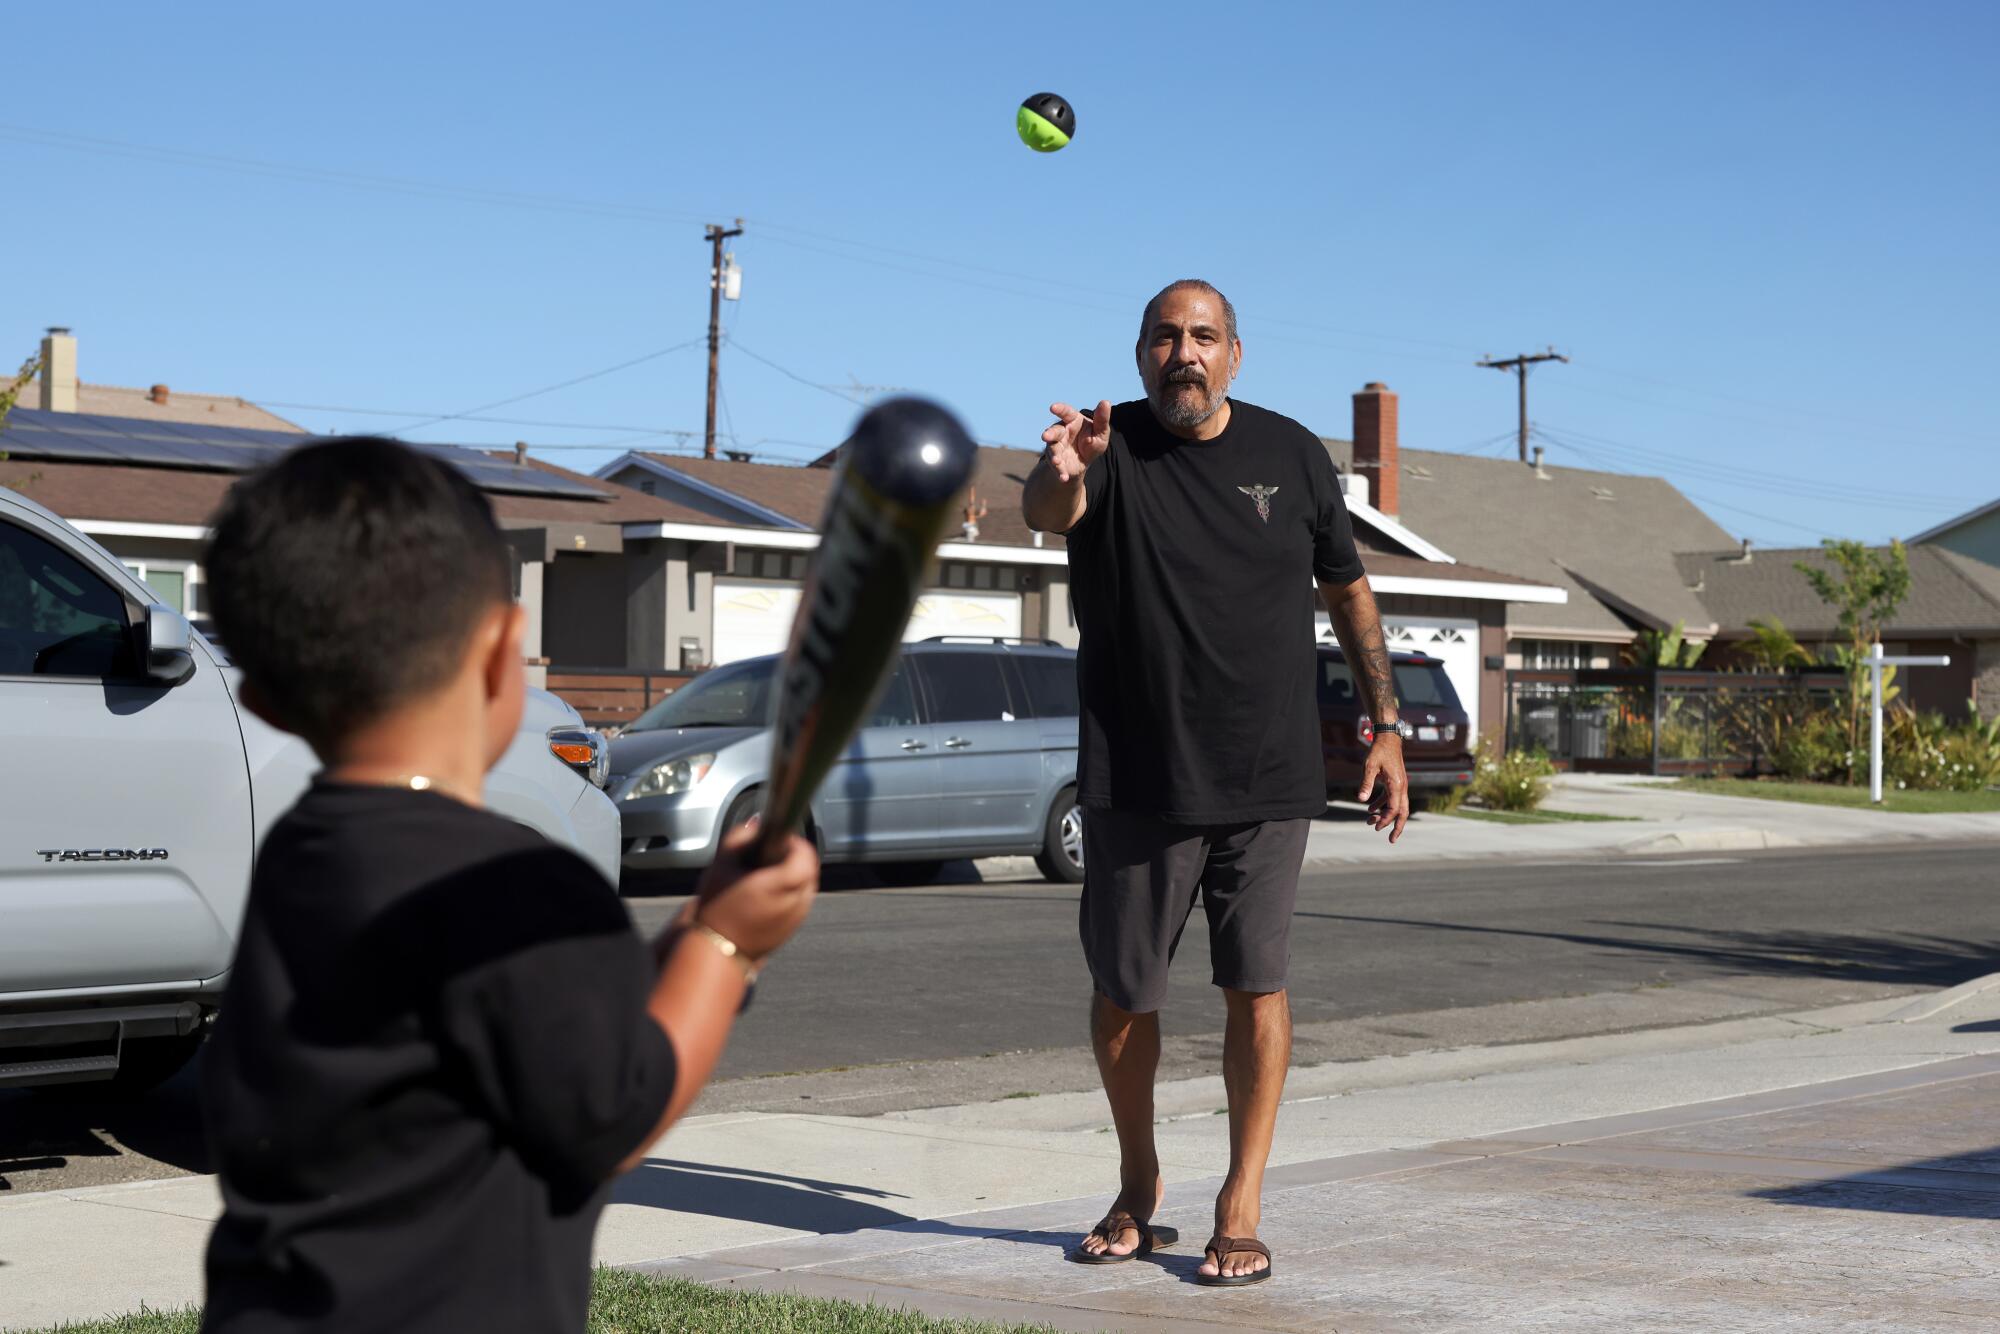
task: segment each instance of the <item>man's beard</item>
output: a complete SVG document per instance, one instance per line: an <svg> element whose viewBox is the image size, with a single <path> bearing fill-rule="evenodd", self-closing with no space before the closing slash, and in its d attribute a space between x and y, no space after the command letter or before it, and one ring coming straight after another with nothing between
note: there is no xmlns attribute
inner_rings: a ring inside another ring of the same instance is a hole
<svg viewBox="0 0 2000 1334"><path fill-rule="evenodd" d="M1205 379L1176 381L1169 376L1163 379L1150 396L1154 412L1165 425L1178 430L1191 430L1197 428L1217 413L1227 401L1229 386L1226 381L1217 389L1210 390ZM1180 385L1185 385L1197 392L1181 392Z"/></svg>

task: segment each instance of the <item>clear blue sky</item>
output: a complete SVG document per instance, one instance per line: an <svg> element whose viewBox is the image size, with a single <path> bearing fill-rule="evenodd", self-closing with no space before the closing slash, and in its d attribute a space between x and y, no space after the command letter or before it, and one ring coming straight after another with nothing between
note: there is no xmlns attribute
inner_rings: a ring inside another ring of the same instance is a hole
<svg viewBox="0 0 2000 1334"><path fill-rule="evenodd" d="M1530 409L1557 462L1668 475L1730 530L1768 545L1909 534L2000 494L1994 322L2000 291L2000 6L1802 3L1118 5L35 5L9 14L0 109L0 235L11 271L0 334L26 354L46 323L75 326L85 380L241 394L317 430L389 429L476 408L700 338L708 300L701 223L743 217L744 300L727 309L724 430L763 458L804 458L839 441L858 407L824 385L905 386L945 399L989 442L1033 444L1052 398L1134 397L1131 346L1142 298L1171 277L1210 277L1238 303L1247 357L1237 394L1345 436L1353 390L1378 378L1400 392L1406 447L1512 450L1513 381L1473 361L1554 346L1575 358L1534 375ZM481 414L561 425L455 420L410 431L411 439L513 442L585 470L629 447L683 448L702 424L704 353L698 345ZM1042 88L1072 99L1081 127L1070 149L1040 157L1013 138L1014 106Z"/></svg>

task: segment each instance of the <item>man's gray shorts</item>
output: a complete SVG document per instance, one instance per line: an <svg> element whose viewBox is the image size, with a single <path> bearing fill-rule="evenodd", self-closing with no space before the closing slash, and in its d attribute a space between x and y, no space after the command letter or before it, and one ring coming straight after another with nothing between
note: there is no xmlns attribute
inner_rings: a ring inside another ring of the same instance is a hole
<svg viewBox="0 0 2000 1334"><path fill-rule="evenodd" d="M1199 889L1209 925L1212 980L1216 986L1253 993L1284 989L1289 963L1289 934L1310 821L1298 819L1209 826L1173 824L1145 814L1090 808L1083 817L1085 878L1080 907L1080 936L1096 990L1125 1011L1144 1013L1159 1009L1166 995L1168 970Z"/></svg>

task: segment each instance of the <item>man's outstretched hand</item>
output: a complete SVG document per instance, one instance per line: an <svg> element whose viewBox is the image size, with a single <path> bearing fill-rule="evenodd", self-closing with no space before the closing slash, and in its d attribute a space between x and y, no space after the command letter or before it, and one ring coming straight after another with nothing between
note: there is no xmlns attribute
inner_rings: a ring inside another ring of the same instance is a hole
<svg viewBox="0 0 2000 1334"><path fill-rule="evenodd" d="M1058 420L1042 433L1048 460L1062 482L1069 483L1082 476L1085 471L1109 446L1111 406L1108 400L1101 400L1088 416L1065 403L1052 403L1050 410Z"/></svg>
<svg viewBox="0 0 2000 1334"><path fill-rule="evenodd" d="M1410 817L1409 792L1400 736L1392 732L1378 735L1369 752L1357 798L1369 806L1368 826L1378 831L1392 827L1389 840L1392 844L1399 839Z"/></svg>

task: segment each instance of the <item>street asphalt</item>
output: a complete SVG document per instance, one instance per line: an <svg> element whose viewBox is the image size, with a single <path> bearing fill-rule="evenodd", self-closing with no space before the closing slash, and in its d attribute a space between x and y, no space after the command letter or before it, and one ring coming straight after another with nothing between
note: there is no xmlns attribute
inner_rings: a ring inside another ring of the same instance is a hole
<svg viewBox="0 0 2000 1334"><path fill-rule="evenodd" d="M1855 989L1851 997L1820 991L1813 1003L1954 983L2000 966L2000 899L1994 846L1988 844L1485 863L1355 867L1308 874L1301 884L1293 935L1292 1000L1296 1024L1348 1020L1732 980L1827 983ZM769 968L724 1060L721 1078L1081 1046L1089 986L1076 936L1077 890L1025 882L907 889L846 889L823 894L805 928ZM1210 1035L1221 1030L1222 1002L1209 981L1205 926L1198 909L1182 941L1162 1022L1168 1034ZM680 898L630 901L641 927L654 927L679 909Z"/></svg>
<svg viewBox="0 0 2000 1334"><path fill-rule="evenodd" d="M1992 843L1557 861L1375 865L1309 874L1302 884L1294 937L1293 994L1300 1066L1372 1055L1694 1023L1857 1000L1953 983L2000 968L2000 902ZM911 889L878 888L865 872L836 867L807 927L771 967L701 1110L780 1108L850 1114L1087 1088L1093 1083L1083 1020L1088 989L1075 938L1076 890L1033 882L980 883L963 863L953 884ZM0 1191L37 1191L206 1171L191 1069L143 1102L125 1106L93 1096L0 1092ZM1164 1018L1169 1040L1163 1078L1215 1071L1221 1003L1208 983L1204 932L1198 915L1185 938ZM654 929L681 906L678 896L628 899L641 929Z"/></svg>

